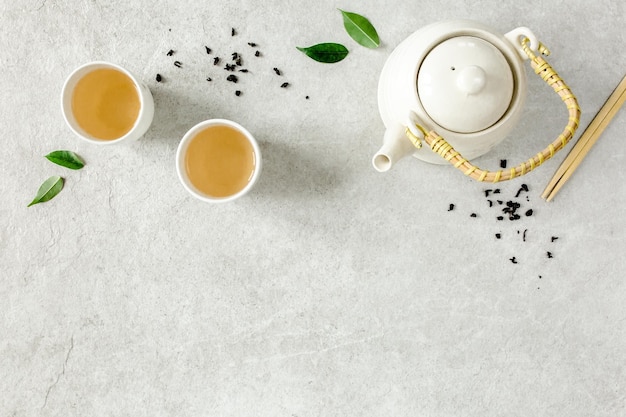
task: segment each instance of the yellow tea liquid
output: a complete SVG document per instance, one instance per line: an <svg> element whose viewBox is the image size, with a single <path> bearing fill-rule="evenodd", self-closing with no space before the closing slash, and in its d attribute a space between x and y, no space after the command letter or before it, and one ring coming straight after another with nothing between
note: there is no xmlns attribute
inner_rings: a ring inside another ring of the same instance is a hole
<svg viewBox="0 0 626 417"><path fill-rule="evenodd" d="M118 139L130 131L134 125L140 111L140 99L139 94L132 80L125 74L115 69L102 68L90 72L80 79L74 89L72 97L72 111L78 125L88 134L98 139L107 140Z"/></svg>
<svg viewBox="0 0 626 417"><path fill-rule="evenodd" d="M255 170L256 162L254 150L248 139L239 131L229 126L210 126L198 133L190 142L185 157L185 167L187 175L192 184L202 193L212 197L225 197L233 195L242 190L249 182Z"/></svg>

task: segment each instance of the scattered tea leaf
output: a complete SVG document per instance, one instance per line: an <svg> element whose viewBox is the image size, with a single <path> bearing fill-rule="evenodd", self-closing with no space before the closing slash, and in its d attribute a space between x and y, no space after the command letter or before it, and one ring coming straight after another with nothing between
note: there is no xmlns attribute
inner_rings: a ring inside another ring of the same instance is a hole
<svg viewBox="0 0 626 417"><path fill-rule="evenodd" d="M42 203L50 200L53 198L62 190L64 182L60 176L52 176L45 181L40 187L35 198L33 200L28 206L29 207L35 204Z"/></svg>
<svg viewBox="0 0 626 417"><path fill-rule="evenodd" d="M344 59L349 53L348 49L343 45L335 43L321 43L308 47L295 47L299 50L317 62L326 63L335 63Z"/></svg>
<svg viewBox="0 0 626 417"><path fill-rule="evenodd" d="M379 37L376 30L367 18L355 13L349 12L339 9L343 17L344 26L347 32L356 42L365 47L370 48L377 48L380 44Z"/></svg>
<svg viewBox="0 0 626 417"><path fill-rule="evenodd" d="M51 153L45 156L48 160L56 164L70 169L77 170L83 168L85 164L83 160L75 153L71 151L63 150L58 150Z"/></svg>

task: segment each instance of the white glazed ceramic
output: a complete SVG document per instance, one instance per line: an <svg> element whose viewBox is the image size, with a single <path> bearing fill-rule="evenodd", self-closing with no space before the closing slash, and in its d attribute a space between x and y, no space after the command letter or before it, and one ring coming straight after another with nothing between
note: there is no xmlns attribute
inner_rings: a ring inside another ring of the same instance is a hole
<svg viewBox="0 0 626 417"><path fill-rule="evenodd" d="M152 122L154 114L154 104L152 95L148 87L139 81L132 73L120 66L109 62L96 61L85 64L73 71L67 79L64 84L62 92L62 110L63 116L67 124L76 135L87 142L99 145L109 145L133 141L138 139L145 134ZM111 140L105 140L99 139L85 132L77 123L72 112L72 99L73 91L80 79L90 72L101 68L108 68L115 69L125 74L132 80L139 94L140 100L140 109L139 114L132 129L125 135L117 139Z"/></svg>
<svg viewBox="0 0 626 417"><path fill-rule="evenodd" d="M491 148L504 139L520 118L527 88L523 60L527 58L519 43L519 39L525 37L529 39L531 49L537 50L539 44L534 34L527 28L518 28L504 35L499 34L488 26L470 20L455 20L435 23L418 30L397 46L384 65L379 81L378 92L379 111L386 128L382 147L372 160L374 167L381 172L389 170L398 159L410 154L426 162L442 164L448 162L425 146L417 150L404 134L407 127L417 136L423 136L415 126L416 122L427 130L435 130L468 160L487 153Z"/></svg>
<svg viewBox="0 0 626 417"><path fill-rule="evenodd" d="M177 150L176 161L176 169L179 179L186 190L195 197L205 202L214 203L222 203L235 200L245 195L250 191L257 181L261 173L262 165L262 160L260 148L256 140L250 132L236 122L224 119L211 119L202 122L194 126L185 134L180 143ZM255 170L247 185L240 191L233 195L225 197L215 197L209 196L201 192L192 184L187 175L185 167L185 156L188 148L191 141L198 133L211 126L228 126L237 130L245 136L253 147L255 158Z"/></svg>

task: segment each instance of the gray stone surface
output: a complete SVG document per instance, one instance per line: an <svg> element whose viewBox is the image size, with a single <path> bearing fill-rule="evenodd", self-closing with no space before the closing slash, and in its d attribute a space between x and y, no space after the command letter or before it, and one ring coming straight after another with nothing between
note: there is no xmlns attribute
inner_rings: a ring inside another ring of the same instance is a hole
<svg viewBox="0 0 626 417"><path fill-rule="evenodd" d="M552 203L542 201L539 194L565 156L564 152L524 179L500 185L502 200L512 199L523 182L531 189L519 201L535 213L518 221L497 221L498 209L489 208L483 190L495 187L470 181L454 169L405 160L386 175L373 171L370 161L385 131L377 111L376 86L385 58L402 39L429 22L451 18L475 18L504 32L521 25L530 27L553 52L550 61L578 95L585 127L624 74L626 8L621 1L516 2L510 1L368 2L195 1L1 0L0 9L2 180L0 231L0 416L581 416L610 417L626 415L626 331L624 138L626 111L619 113L578 171ZM59 101L63 80L75 67L90 60L107 60L126 66L149 85L156 101L156 117L146 136L130 146L100 148L79 142L63 123ZM253 193L230 205L205 205L187 194L176 179L173 156L180 138L195 122L218 117L233 119L247 127L260 140L266 168ZM529 73L529 95L523 119L513 135L477 163L495 169L504 157L512 164L538 151L559 132L567 117L553 93ZM364 14L376 25L383 44L377 51L360 47L345 34L337 7ZM236 86L244 92L240 98L203 50L206 44L222 57L240 51L250 72ZM324 41L344 42L351 51L346 61L332 65L316 64L294 48ZM51 202L26 208L42 181L50 175L64 175L66 188ZM69 171L50 163L42 156L55 149L72 149L88 162L82 171ZM258 42L262 57L255 58L246 42Z"/></svg>

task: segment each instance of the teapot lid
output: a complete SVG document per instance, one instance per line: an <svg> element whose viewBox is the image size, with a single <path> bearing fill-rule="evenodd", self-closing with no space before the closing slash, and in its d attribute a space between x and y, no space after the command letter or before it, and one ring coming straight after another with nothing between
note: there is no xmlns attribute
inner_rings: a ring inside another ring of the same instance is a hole
<svg viewBox="0 0 626 417"><path fill-rule="evenodd" d="M417 91L422 105L432 120L447 130L462 133L470 133L482 131L495 124L505 113L509 107L513 96L514 82L512 70L508 62L500 50L490 42L474 36L458 36L446 40L434 47L425 57L419 69L417 77Z"/></svg>

